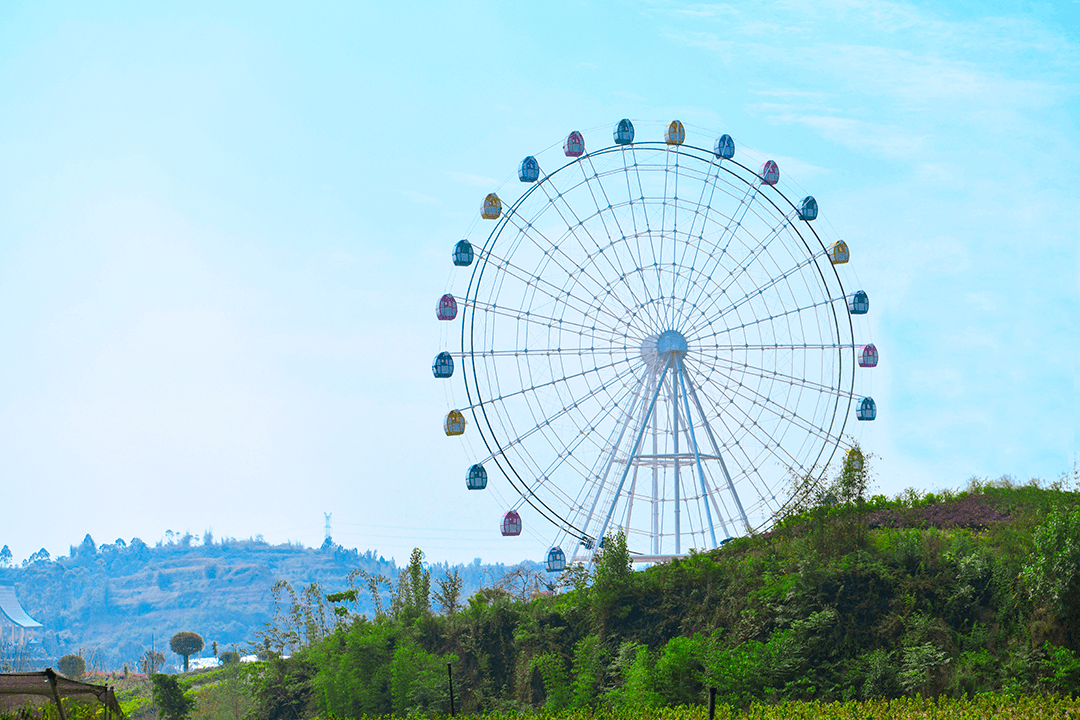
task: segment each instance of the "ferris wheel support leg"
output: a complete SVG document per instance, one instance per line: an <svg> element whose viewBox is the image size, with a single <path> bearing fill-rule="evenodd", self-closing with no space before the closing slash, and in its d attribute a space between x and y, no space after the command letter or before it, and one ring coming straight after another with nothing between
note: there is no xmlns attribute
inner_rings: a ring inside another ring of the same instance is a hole
<svg viewBox="0 0 1080 720"><path fill-rule="evenodd" d="M716 455L720 461L721 468L728 486L729 491L732 495L739 511L740 517L747 532L751 530L749 522L739 496L732 481L718 444L711 430L707 417L697 396L693 385L691 381L689 389L695 404L702 419L704 428Z"/></svg>
<svg viewBox="0 0 1080 720"><path fill-rule="evenodd" d="M629 454L626 467L623 472L602 526L597 543L602 542L615 509L615 506L631 468L633 457L638 454L641 443L648 426L648 422L654 410L661 388L671 364L669 360L657 382L656 387L648 406L644 420ZM592 561L588 564L591 568Z"/></svg>
<svg viewBox="0 0 1080 720"><path fill-rule="evenodd" d="M687 424L691 442L693 446L701 486L712 545L713 550L718 546L711 511L708 500L709 496L701 460L699 447L696 438L691 417L691 409L684 376L685 370L681 360L677 359L678 367L678 374L687 417Z"/></svg>
<svg viewBox="0 0 1080 720"><path fill-rule="evenodd" d="M675 554L681 554L681 485L679 461L679 406L677 394L676 376L679 370L673 369L671 380L672 420L673 434L673 464L674 498Z"/></svg>
<svg viewBox="0 0 1080 720"><path fill-rule="evenodd" d="M658 464L654 462L652 466L652 527L653 555L659 555L661 551L660 534L661 530L659 512L659 469ZM654 457L658 455L658 415L652 414L652 453Z"/></svg>
<svg viewBox="0 0 1080 720"><path fill-rule="evenodd" d="M648 393L640 393L641 384L634 397L630 411L627 415L627 422L622 423L618 436L613 445L602 475L600 476L594 498L582 527L587 530L590 524L615 458L622 441L625 431L634 415L640 398L643 402ZM648 422L646 417L643 423ZM603 536L597 539L598 543Z"/></svg>

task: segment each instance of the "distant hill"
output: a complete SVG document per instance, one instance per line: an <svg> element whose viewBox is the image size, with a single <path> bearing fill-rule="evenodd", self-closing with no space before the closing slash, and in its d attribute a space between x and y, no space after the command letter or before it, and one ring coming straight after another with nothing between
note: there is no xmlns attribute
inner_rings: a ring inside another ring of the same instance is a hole
<svg viewBox="0 0 1080 720"><path fill-rule="evenodd" d="M169 651L169 638L181 629L197 632L206 640L203 656L211 655L211 643L217 642L219 651L248 648L273 614L271 589L278 580L288 580L297 590L317 581L327 593L348 588L347 576L357 570L395 580L399 571L395 564L369 551L348 550L330 542L317 549L294 544L274 545L258 540L225 539L197 544L192 535L176 536L174 541L151 547L136 537L129 543L122 540L97 546L89 535L66 556L53 559L38 552L20 567L0 568L0 580L14 582L19 600L30 615L45 626L32 657L17 657L15 669L38 669L39 665L55 664L57 658L69 652L82 652L88 669L119 670L125 663L134 672L142 655L154 645L172 664L179 658ZM482 565L479 559L458 567L466 597L482 586L497 582L509 569L503 565ZM430 566L434 583L453 568L445 564ZM372 597L362 593L358 605L361 612L373 613ZM11 660L11 654L0 652L0 663ZM524 563L532 570L541 569L537 563Z"/></svg>

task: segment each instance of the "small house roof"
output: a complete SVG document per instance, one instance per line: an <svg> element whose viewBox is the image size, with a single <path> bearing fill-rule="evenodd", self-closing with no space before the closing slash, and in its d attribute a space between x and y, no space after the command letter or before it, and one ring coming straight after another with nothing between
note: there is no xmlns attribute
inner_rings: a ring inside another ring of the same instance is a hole
<svg viewBox="0 0 1080 720"><path fill-rule="evenodd" d="M9 582L0 582L0 613L17 626L28 629L42 627L42 624L36 621L28 615L19 602L16 595L14 584Z"/></svg>

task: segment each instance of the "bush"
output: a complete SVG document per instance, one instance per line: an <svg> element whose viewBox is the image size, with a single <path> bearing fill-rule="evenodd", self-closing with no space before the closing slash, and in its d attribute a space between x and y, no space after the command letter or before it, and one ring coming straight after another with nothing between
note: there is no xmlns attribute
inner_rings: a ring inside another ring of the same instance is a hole
<svg viewBox="0 0 1080 720"><path fill-rule="evenodd" d="M82 680L85 674L86 669L85 660L80 655L72 654L68 654L60 658L57 663L57 668L62 675L73 680Z"/></svg>

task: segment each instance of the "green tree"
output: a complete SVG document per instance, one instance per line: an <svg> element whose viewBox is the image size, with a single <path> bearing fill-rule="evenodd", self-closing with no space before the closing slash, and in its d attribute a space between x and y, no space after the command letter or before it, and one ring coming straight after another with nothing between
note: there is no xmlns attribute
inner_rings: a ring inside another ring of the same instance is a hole
<svg viewBox="0 0 1080 720"><path fill-rule="evenodd" d="M424 614L430 613L430 572L423 568L424 553L418 548L414 548L408 566L399 573L397 587L392 604L392 611L394 615L402 617L407 620L412 620Z"/></svg>
<svg viewBox="0 0 1080 720"><path fill-rule="evenodd" d="M57 667L61 674L73 680L81 680L85 674L86 667L84 658L76 654L68 654L60 658L57 663Z"/></svg>
<svg viewBox="0 0 1080 720"><path fill-rule="evenodd" d="M0 567L7 567L11 565L13 556L11 551L6 543L1 550L0 548Z"/></svg>
<svg viewBox="0 0 1080 720"><path fill-rule="evenodd" d="M202 637L196 633L189 631L182 631L175 634L170 641L170 647L175 653L184 657L184 672L187 672L189 667L189 656L200 652L204 647L204 641Z"/></svg>
<svg viewBox="0 0 1080 720"><path fill-rule="evenodd" d="M240 655L236 651L228 650L220 653L219 660L222 665L234 665L240 663Z"/></svg>
<svg viewBox="0 0 1080 720"><path fill-rule="evenodd" d="M162 674L154 674L152 678L154 702L158 709L161 720L187 720L195 706L195 699L183 691L178 682L174 677Z"/></svg>
<svg viewBox="0 0 1080 720"><path fill-rule="evenodd" d="M160 651L147 650L139 661L139 665L142 672L149 676L153 675L164 665L165 659L164 655Z"/></svg>
<svg viewBox="0 0 1080 720"><path fill-rule="evenodd" d="M432 593L446 615L455 615L461 608L461 593L463 581L457 567L447 573L446 577L437 581L438 589Z"/></svg>

